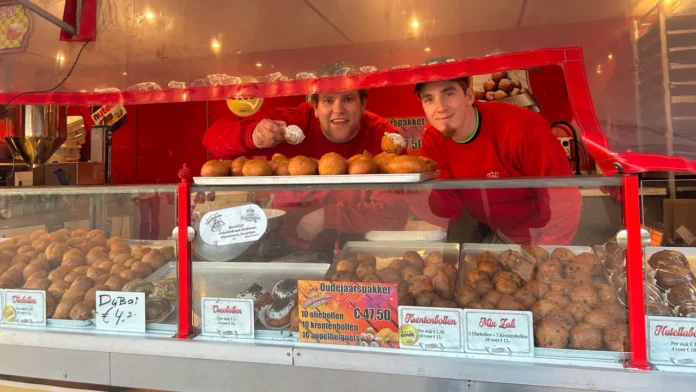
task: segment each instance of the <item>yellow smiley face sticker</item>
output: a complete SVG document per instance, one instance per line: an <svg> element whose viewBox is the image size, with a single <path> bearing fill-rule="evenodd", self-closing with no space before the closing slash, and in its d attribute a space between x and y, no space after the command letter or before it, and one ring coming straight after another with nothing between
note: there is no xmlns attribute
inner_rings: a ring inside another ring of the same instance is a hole
<svg viewBox="0 0 696 392"><path fill-rule="evenodd" d="M9 305L4 308L3 313L3 318L6 323L12 323L16 321L16 311L14 307Z"/></svg>
<svg viewBox="0 0 696 392"><path fill-rule="evenodd" d="M418 329L414 326L410 324L403 324L399 329L399 338L400 342L404 345L411 346L417 343L419 338Z"/></svg>
<svg viewBox="0 0 696 392"><path fill-rule="evenodd" d="M231 112L240 117L247 117L257 113L260 109L263 103L264 99L262 98L241 98L237 99L230 99L226 100L226 103ZM241 78L243 83L256 83L257 81L255 78L247 76Z"/></svg>

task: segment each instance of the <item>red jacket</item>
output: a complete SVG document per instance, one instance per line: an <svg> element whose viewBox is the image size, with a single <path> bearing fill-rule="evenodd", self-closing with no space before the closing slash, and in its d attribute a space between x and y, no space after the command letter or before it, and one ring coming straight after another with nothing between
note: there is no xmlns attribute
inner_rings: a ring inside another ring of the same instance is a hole
<svg viewBox="0 0 696 392"><path fill-rule="evenodd" d="M460 144L451 139L445 140L439 131L430 126L426 128L423 138L423 155L438 162L442 179L497 179L525 177L572 176L572 171L564 151L557 138L553 135L547 122L540 116L528 110L507 103L491 102L475 102L480 115L480 123L477 136L467 144ZM450 219L450 223L457 221L464 207L475 218L489 226L510 242L556 245L565 245L570 243L575 235L579 221L582 198L577 188L509 188L505 189L477 189L434 191L428 201L433 214Z"/></svg>
<svg viewBox="0 0 696 392"><path fill-rule="evenodd" d="M360 191L343 190L339 191L293 191L273 192L274 196L273 207L287 211L281 231L286 240L296 247L306 249L315 249L328 246L332 248L338 233L359 234L375 230L403 230L408 219L408 208L397 198L385 191ZM398 132L390 123L375 114L367 112L363 115L358 135L348 143L335 143L325 139L311 103L304 103L295 108L279 108L270 112L267 118L300 127L305 133L305 140L297 145L282 143L275 148L265 149L256 149L250 137L259 120L254 119L242 119L231 113L214 124L204 135L203 143L215 157L230 159L238 156L271 158L274 153L281 153L291 158L300 154L317 159L329 152L335 152L347 158L362 153L366 150L375 155L381 152L381 139L385 132ZM297 225L304 215L323 207L325 209L324 226L325 231L316 241L309 243L298 238L296 232Z"/></svg>

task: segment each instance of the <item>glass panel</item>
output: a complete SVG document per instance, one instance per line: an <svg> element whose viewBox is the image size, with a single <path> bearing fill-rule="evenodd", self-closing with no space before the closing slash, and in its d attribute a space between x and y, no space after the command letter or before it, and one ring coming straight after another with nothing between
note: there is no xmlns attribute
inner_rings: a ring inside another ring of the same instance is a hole
<svg viewBox="0 0 696 392"><path fill-rule="evenodd" d="M173 310L176 303L176 243L169 237L176 220L174 215L175 187L118 187L66 188L53 189L31 188L6 188L0 196L0 288L46 290L48 328L71 328L94 329L95 291L133 291L146 292L146 297L154 295L165 299L146 302L148 318L147 331L172 336L177 326L176 314Z"/></svg>
<svg viewBox="0 0 696 392"><path fill-rule="evenodd" d="M657 316L696 317L696 255L693 250L696 244L694 220L696 213L696 179L677 179L672 182L665 180L644 180L641 184L643 195L642 211L644 225L652 234L651 244L645 250L646 311L648 315ZM660 188L662 196L646 196L655 190Z"/></svg>
<svg viewBox="0 0 696 392"><path fill-rule="evenodd" d="M200 296L255 298L257 339L285 337L298 330L296 279L342 282L396 283L399 305L476 309L531 310L534 316L537 348L593 350L593 353L537 351L536 355L592 356L623 360L623 352L628 351L624 280L611 274L613 269L605 265L604 244L620 229L621 207L615 196L620 194L619 178L566 178L465 181L435 181L418 184L360 185L343 184L302 186L288 185L221 187L194 186L194 225L199 228L202 220L210 227L214 218L201 218L206 213L241 206L242 215L251 204L261 207L267 218L268 228L258 240L222 246L211 245L202 234L194 243L193 284L194 323L200 328ZM393 342L364 337L350 344L365 346L399 347ZM337 312L348 312L338 304L326 304Z"/></svg>

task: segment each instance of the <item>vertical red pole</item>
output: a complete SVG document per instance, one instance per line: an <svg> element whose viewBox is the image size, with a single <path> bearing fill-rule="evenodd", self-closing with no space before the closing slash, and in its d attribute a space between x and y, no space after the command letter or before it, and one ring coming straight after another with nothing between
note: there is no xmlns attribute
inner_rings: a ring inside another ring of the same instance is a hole
<svg viewBox="0 0 696 392"><path fill-rule="evenodd" d="M191 244L188 239L188 229L191 224L191 181L192 177L190 169L185 164L178 172L180 180L177 189L177 217L178 236L177 240L178 248L178 261L177 265L178 285L178 325L176 337L180 339L186 339L193 335L192 316L192 271Z"/></svg>
<svg viewBox="0 0 696 392"><path fill-rule="evenodd" d="M646 320L645 313L643 263L641 237L639 186L637 176L624 174L622 178L624 202L623 204L624 226L627 233L626 263L627 275L627 291L629 334L631 354L629 366L640 369L649 369L647 354Z"/></svg>

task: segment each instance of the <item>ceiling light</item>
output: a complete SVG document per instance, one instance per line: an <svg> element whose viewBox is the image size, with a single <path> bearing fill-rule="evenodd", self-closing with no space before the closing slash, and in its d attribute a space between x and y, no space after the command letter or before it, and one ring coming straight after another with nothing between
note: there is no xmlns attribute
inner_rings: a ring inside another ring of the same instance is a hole
<svg viewBox="0 0 696 392"><path fill-rule="evenodd" d="M609 53L607 57L609 60L613 60L613 54L611 53Z"/></svg>
<svg viewBox="0 0 696 392"><path fill-rule="evenodd" d="M146 19L150 20L154 19L154 14L151 12L149 11L144 14L144 15Z"/></svg>
<svg viewBox="0 0 696 392"><path fill-rule="evenodd" d="M431 48L430 47L426 47L425 50L425 52L431 52Z"/></svg>
<svg viewBox="0 0 696 392"><path fill-rule="evenodd" d="M129 74L127 72L123 72L122 74L123 76L127 76Z"/></svg>
<svg viewBox="0 0 696 392"><path fill-rule="evenodd" d="M258 62L254 65L257 67L262 67L263 66L262 63Z"/></svg>
<svg viewBox="0 0 696 392"><path fill-rule="evenodd" d="M418 28L419 26L419 22L416 20L415 20L411 23L411 27L414 28Z"/></svg>

